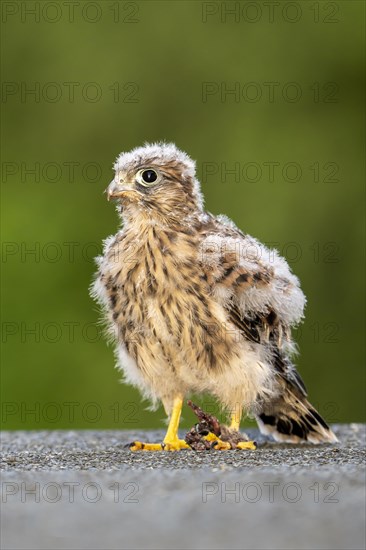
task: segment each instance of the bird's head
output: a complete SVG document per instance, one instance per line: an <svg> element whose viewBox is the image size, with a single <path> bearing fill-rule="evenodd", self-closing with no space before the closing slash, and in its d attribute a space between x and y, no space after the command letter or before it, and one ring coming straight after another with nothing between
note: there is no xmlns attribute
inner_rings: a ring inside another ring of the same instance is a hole
<svg viewBox="0 0 366 550"><path fill-rule="evenodd" d="M129 152L120 154L114 165L115 177L107 189L108 200L117 199L119 209L123 216L130 214L134 216L141 214L153 218L168 220L180 219L203 207L199 184L195 177L195 164L186 153L182 152L173 143L158 143L154 144L146 144Z"/></svg>

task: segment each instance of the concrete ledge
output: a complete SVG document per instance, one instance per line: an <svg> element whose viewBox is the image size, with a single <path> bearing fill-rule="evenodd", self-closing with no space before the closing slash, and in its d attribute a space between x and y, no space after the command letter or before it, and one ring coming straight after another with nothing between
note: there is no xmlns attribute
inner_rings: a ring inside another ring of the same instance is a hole
<svg viewBox="0 0 366 550"><path fill-rule="evenodd" d="M114 470L144 468L193 469L205 467L213 468L218 467L248 468L270 466L313 467L337 465L349 466L362 464L365 456L365 426L360 424L349 425L334 425L333 428L339 440L339 444L314 446L309 444L289 445L274 443L260 434L257 430L246 430L249 436L258 442L259 448L253 452L230 451L226 452L206 452L182 451L178 453L149 453L141 452L133 453L126 448L127 444L135 440L158 442L163 440L164 431L134 431L130 430L110 431L19 431L2 433L2 455L1 470L42 470L46 471L65 470Z"/></svg>
<svg viewBox="0 0 366 550"><path fill-rule="evenodd" d="M357 424L333 426L341 442L334 446L287 446L268 442L254 431L247 430L260 443L259 450L252 452L231 451L227 452L133 453L123 448L125 444L137 438L160 441L163 432L104 431L8 432L2 433L2 548L7 549L156 549L160 548L187 549L356 549L364 548L365 500L365 426Z"/></svg>

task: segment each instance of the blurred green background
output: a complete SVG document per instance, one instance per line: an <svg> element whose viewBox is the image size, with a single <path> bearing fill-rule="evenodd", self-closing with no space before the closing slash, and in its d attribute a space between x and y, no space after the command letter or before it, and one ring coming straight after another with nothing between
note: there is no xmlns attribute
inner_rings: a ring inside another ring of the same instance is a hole
<svg viewBox="0 0 366 550"><path fill-rule="evenodd" d="M26 12L36 3L2 2L2 113L4 142L2 148L2 424L4 429L68 428L162 428L163 411L149 412L135 389L119 383L121 375L114 367L113 348L107 345L97 325L99 311L87 293L95 268L92 259L101 249L102 240L117 230L118 217L102 193L112 177L112 163L118 154L150 140L171 140L196 159L208 211L227 214L245 231L280 250L300 278L308 300L306 320L297 334L301 354L297 361L313 402L330 422L364 421L364 98L364 3L359 1L274 3L232 2L103 2L79 2L72 12L62 3L39 2L35 14ZM185 408L183 426L193 423L193 415ZM208 395L198 401L216 411Z"/></svg>

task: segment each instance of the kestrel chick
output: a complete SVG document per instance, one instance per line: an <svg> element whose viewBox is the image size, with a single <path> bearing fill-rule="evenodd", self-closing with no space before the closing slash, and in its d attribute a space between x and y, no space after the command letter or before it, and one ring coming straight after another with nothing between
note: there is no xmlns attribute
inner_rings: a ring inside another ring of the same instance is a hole
<svg viewBox="0 0 366 550"><path fill-rule="evenodd" d="M274 250L270 250L250 236L243 233L226 217L213 215L204 211L200 186L195 175L195 163L173 144L149 144L120 155L115 162L115 177L107 189L108 197L115 199L124 227L104 242L104 254L97 259L99 268L92 292L103 308L116 345L118 365L124 372L126 381L138 387L155 405L161 400L170 419L166 436L162 444L145 444L136 442L133 449L158 450L177 450L188 445L177 437L183 398L191 393L207 392L216 397L225 409L232 413L232 429L238 429L242 410L256 417L260 430L279 441L296 442L304 440L316 443L337 441L335 435L308 401L305 387L291 360L295 348L290 329L303 319L305 298L286 261Z"/></svg>

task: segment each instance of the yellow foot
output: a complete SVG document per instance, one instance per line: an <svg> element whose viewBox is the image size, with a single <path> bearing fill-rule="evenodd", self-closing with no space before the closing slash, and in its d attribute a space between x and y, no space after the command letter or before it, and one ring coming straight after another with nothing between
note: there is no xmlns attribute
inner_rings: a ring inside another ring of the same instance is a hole
<svg viewBox="0 0 366 550"><path fill-rule="evenodd" d="M204 437L205 440L212 442L212 449L217 450L229 450L233 449L246 450L256 450L258 445L253 441L241 441L237 443L232 445L229 441L223 441L217 436L211 432Z"/></svg>
<svg viewBox="0 0 366 550"><path fill-rule="evenodd" d="M242 450L255 450L257 449L257 445L256 442L252 441L242 441L237 443L236 448Z"/></svg>
<svg viewBox="0 0 366 550"><path fill-rule="evenodd" d="M164 450L173 451L177 451L183 449L190 449L190 446L184 441L186 440L177 439L176 440L168 441L164 441L163 446L164 444Z"/></svg>
<svg viewBox="0 0 366 550"><path fill-rule="evenodd" d="M214 450L218 450L222 451L227 450L231 450L231 445L229 442L225 442L219 439L214 443L213 442L212 449Z"/></svg>
<svg viewBox="0 0 366 550"><path fill-rule="evenodd" d="M163 449L162 444L159 444L145 443L138 441L136 441L132 443L129 447L131 451L140 451L138 450L145 451L162 451Z"/></svg>
<svg viewBox="0 0 366 550"><path fill-rule="evenodd" d="M218 436L211 432L210 432L203 438L207 441L212 442L212 444L211 448L215 450L230 450L231 446L229 442L225 442L221 440Z"/></svg>
<svg viewBox="0 0 366 550"><path fill-rule="evenodd" d="M183 449L190 449L189 445L183 440L177 439L172 441L165 441L161 444L145 443L138 441L133 442L130 446L130 451L177 451Z"/></svg>

